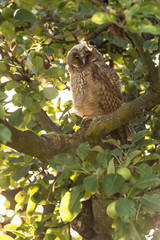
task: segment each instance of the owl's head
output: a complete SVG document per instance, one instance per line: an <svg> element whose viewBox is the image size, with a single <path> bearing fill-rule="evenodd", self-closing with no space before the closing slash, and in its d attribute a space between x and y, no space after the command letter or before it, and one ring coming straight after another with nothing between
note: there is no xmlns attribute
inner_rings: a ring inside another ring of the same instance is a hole
<svg viewBox="0 0 160 240"><path fill-rule="evenodd" d="M103 57L101 53L94 47L92 45L82 44L77 44L79 45L75 45L68 53L67 58L67 63L68 67L84 67L88 65L90 63L96 61L103 61Z"/></svg>

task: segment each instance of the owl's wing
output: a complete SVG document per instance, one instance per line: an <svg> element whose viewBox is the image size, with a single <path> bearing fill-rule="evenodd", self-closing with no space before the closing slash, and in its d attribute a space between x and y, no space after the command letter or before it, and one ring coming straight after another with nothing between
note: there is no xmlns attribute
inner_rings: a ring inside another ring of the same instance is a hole
<svg viewBox="0 0 160 240"><path fill-rule="evenodd" d="M99 84L101 85L101 94L102 100L99 104L102 109L103 109L105 113L108 113L113 111L117 109L122 105L123 101L123 99L121 91L120 81L119 77L115 71L111 68L103 63L96 63L94 67L94 75L97 80L99 80Z"/></svg>

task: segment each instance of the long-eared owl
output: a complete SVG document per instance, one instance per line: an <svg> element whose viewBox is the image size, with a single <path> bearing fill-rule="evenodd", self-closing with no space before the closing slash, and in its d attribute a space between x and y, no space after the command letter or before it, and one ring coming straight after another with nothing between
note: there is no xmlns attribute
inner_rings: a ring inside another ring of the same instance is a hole
<svg viewBox="0 0 160 240"><path fill-rule="evenodd" d="M106 65L102 55L96 48L91 45L83 44L78 44L73 47L68 53L67 58L67 62L68 70L70 75L73 106L77 114L82 117L85 117L93 115L104 115L113 112L121 106L123 102L123 97L121 92L121 88L120 79L115 70ZM120 139L122 143L126 142L127 140L131 140L134 132L130 125L128 124L118 129Z"/></svg>

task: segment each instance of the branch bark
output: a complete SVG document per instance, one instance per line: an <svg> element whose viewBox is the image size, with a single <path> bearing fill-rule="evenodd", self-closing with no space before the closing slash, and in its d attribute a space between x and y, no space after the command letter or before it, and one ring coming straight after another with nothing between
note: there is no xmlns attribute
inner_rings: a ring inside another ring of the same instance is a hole
<svg viewBox="0 0 160 240"><path fill-rule="evenodd" d="M129 39L132 41L136 48L141 60L146 72L149 76L149 82L151 86L154 90L155 92L160 93L160 75L158 78L158 70L155 66L155 63L154 63L148 50L144 50L143 46L144 42L143 38L138 34L136 33L130 33L132 39Z"/></svg>
<svg viewBox="0 0 160 240"><path fill-rule="evenodd" d="M42 161L46 161L56 154L61 153L74 153L79 144L86 140L90 143L95 144L99 143L100 139L106 136L112 131L118 128L128 122L133 118L137 117L143 112L151 109L158 104L160 104L160 95L152 91L150 88L146 93L142 95L133 101L132 102L123 104L119 109L112 113L107 115L95 117L91 117L85 120L80 129L76 133L72 134L63 134L59 133L49 134L39 136L34 133L30 131L21 131L8 124L8 123L0 119L0 122L6 125L10 130L12 134L12 143L6 143L6 145L18 151L38 158L42 160Z"/></svg>
<svg viewBox="0 0 160 240"><path fill-rule="evenodd" d="M123 104L119 109L114 112L110 114L99 117L95 117L89 126L85 134L85 139L86 139L90 142L94 143L94 144L98 143L100 139L106 136L112 131L116 129L130 121L132 119L138 116L145 111L147 111L151 109L155 106L160 103L160 96L152 91L152 89L148 89L148 91L134 100L132 102Z"/></svg>
<svg viewBox="0 0 160 240"><path fill-rule="evenodd" d="M56 125L49 117L43 109L41 109L41 111L37 113L33 114L35 115L38 122L41 126L46 132L52 132L61 133L61 131Z"/></svg>

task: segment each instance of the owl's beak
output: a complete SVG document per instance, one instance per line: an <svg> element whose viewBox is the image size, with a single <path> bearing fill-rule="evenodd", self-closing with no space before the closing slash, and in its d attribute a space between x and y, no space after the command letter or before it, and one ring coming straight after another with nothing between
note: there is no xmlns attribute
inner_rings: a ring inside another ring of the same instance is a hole
<svg viewBox="0 0 160 240"><path fill-rule="evenodd" d="M82 61L83 65L86 65L86 58L84 57L83 56Z"/></svg>

